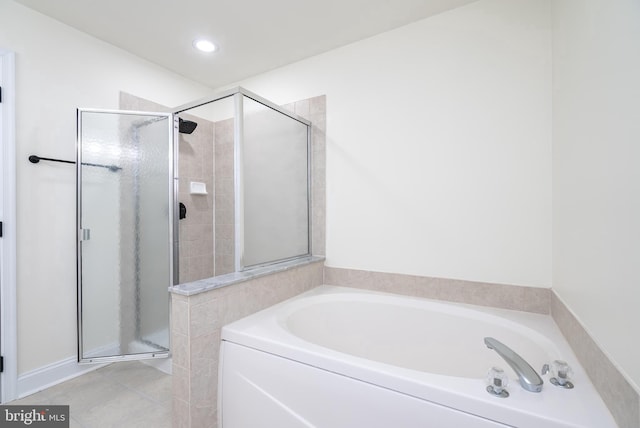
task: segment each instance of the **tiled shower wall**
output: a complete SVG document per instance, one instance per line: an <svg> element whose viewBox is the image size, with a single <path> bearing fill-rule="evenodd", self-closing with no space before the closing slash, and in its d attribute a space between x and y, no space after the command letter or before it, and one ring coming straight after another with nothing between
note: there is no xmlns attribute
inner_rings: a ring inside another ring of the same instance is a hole
<svg viewBox="0 0 640 428"><path fill-rule="evenodd" d="M216 172L215 191L215 276L235 272L235 245L234 236L235 232L234 201L234 119L226 119L215 123L215 168Z"/></svg>
<svg viewBox="0 0 640 428"><path fill-rule="evenodd" d="M192 134L179 134L179 201L185 204L188 216L179 222L179 282L183 283L235 272L234 214L234 119L212 122L199 117L182 114L183 119L195 121L198 125ZM311 215L312 231L311 247L314 255L325 255L325 162L326 96L319 96L287 104L284 108L312 122L312 211ZM120 94L120 108L128 110L149 111L167 111L168 107L125 93ZM191 181L205 182L209 195L193 195L188 192Z"/></svg>
<svg viewBox="0 0 640 428"><path fill-rule="evenodd" d="M214 276L214 233L213 228L214 192L214 141L215 123L198 117L181 114L182 119L195 121L198 125L192 134L179 134L179 183L178 200L186 206L186 218L179 221L179 282L183 283ZM190 182L201 182L205 183L208 195L190 194Z"/></svg>

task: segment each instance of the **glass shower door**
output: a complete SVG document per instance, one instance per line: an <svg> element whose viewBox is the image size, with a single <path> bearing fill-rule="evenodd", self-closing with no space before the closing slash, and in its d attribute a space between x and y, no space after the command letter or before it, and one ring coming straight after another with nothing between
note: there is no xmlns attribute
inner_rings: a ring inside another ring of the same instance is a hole
<svg viewBox="0 0 640 428"><path fill-rule="evenodd" d="M92 362L161 357L169 356L169 297L168 288L172 283L172 234L173 164L172 145L173 123L171 114L80 109L78 115L77 192L78 204L78 361Z"/></svg>

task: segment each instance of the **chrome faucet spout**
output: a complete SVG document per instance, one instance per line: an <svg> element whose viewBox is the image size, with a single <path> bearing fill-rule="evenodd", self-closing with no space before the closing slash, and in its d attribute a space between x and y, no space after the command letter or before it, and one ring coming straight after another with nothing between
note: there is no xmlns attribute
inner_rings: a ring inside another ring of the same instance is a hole
<svg viewBox="0 0 640 428"><path fill-rule="evenodd" d="M487 347L494 350L505 360L518 376L521 386L526 390L532 392L539 392L542 390L543 382L542 378L537 373L524 359L511 349L499 341L491 337L485 337L484 342Z"/></svg>

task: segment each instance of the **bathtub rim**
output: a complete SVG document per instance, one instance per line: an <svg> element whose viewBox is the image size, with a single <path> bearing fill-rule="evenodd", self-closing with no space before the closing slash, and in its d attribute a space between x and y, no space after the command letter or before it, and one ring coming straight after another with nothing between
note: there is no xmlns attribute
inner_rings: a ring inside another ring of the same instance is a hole
<svg viewBox="0 0 640 428"><path fill-rule="evenodd" d="M312 299L290 299L289 304L280 306L275 317L280 328L311 345L318 345L341 353L345 352L335 348L309 340L293 330L291 324L291 317L296 315L312 307L326 304L329 305L333 302L348 303L353 295L358 295L358 303L364 302L370 304L390 307L401 306L419 310L427 308L431 312L457 317L474 322L474 321L497 325L529 339L548 355L547 360L562 359L563 352L548 337L531 327L488 310L481 311L474 305L457 304L429 299L414 298L388 293L355 293L345 290L345 287L334 287L331 293L324 293L314 294ZM478 371L475 377L429 372L445 376L472 379L484 379L487 370L483 371ZM499 361L508 371L512 371L504 361ZM529 320L540 319L539 314L535 314ZM385 295L385 301L380 301L381 295ZM503 310L510 311L509 316L513 317L513 311ZM404 367L411 370L420 370L409 367ZM348 355L359 357L355 354L348 353ZM381 362L397 367L397 365ZM549 319L544 315L542 319ZM480 349L485 347L481 344ZM512 380L516 379L512 376Z"/></svg>
<svg viewBox="0 0 640 428"><path fill-rule="evenodd" d="M550 315L436 300L349 287L321 285L299 295L222 327L221 339L321 369L370 383L420 399L448 407L456 408L477 416L523 428L544 426L549 428L572 427L616 427L612 417ZM414 300L481 312L504 318L514 317L518 322L531 323L547 330L552 329L551 339L574 369L574 379L578 379L586 401L574 399L571 406L578 406L571 414L581 415L586 410L596 411L591 416L576 419L568 418L561 390L552 386L544 376L546 394L537 394L525 391L514 381L509 389L511 397L504 401L491 396L484 391L485 384L483 379L471 379L416 371L342 353L307 341L282 328L274 314L297 300L338 293L376 296L387 298ZM550 406L555 410L549 415L540 415L540 406ZM598 421L598 425L588 425L594 416ZM523 422L523 417L530 422Z"/></svg>

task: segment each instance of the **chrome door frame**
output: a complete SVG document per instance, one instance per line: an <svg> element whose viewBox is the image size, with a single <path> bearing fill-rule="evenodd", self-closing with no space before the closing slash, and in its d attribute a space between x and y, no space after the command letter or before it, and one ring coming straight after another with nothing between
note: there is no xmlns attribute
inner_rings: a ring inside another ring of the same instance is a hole
<svg viewBox="0 0 640 428"><path fill-rule="evenodd" d="M177 107L171 110L176 116L180 113L230 97L234 97L234 174L235 240L235 271L239 272L283 262L308 257L312 254L312 147L312 135L311 122L244 88L237 86ZM307 126L307 209L308 253L250 266L244 266L244 238L243 203L244 189L241 172L243 168L242 159L243 142L242 115L243 110L242 101L242 95ZM175 270L178 270L177 261L175 256L174 261ZM176 194L177 196L178 178L176 173ZM177 147L178 138L174 137L174 141ZM178 234L177 229L175 235L178 242ZM178 253L176 245L174 252ZM177 277L174 283L178 283ZM177 171L177 164L174 170ZM177 200L175 204L177 210ZM175 119L177 127L177 118Z"/></svg>
<svg viewBox="0 0 640 428"><path fill-rule="evenodd" d="M174 255L173 247L174 235L174 202L178 193L174 193L174 163L176 156L174 134L173 130L174 124L174 115L170 113L138 111L88 108L78 108L76 112L76 256L77 267L76 271L77 303L77 363L98 363L170 357L171 342L168 351L151 352L146 353L88 358L83 357L82 335L83 331L82 322L82 243L83 239L82 218L82 113L95 113L150 116L167 118L170 149L169 154L169 195L168 224L170 249L169 254L169 286L173 285L174 271L173 259ZM170 301L167 310L170 315ZM171 335L169 333L169 342Z"/></svg>

